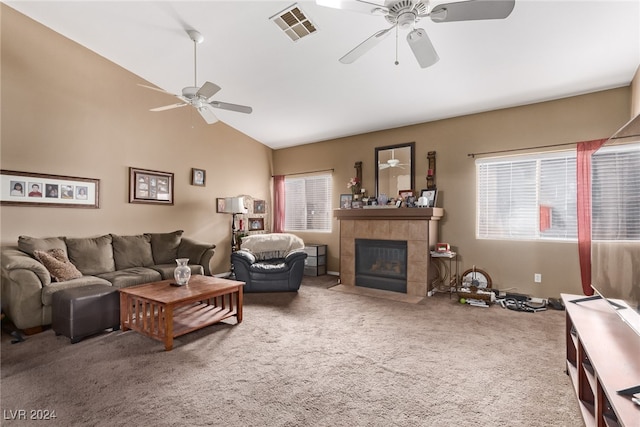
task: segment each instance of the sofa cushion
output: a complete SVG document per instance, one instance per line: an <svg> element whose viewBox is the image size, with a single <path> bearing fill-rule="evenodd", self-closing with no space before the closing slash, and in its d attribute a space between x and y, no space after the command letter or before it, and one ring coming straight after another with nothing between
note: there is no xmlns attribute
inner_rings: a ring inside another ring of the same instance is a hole
<svg viewBox="0 0 640 427"><path fill-rule="evenodd" d="M115 271L115 263L113 255L112 238L109 234L92 238L65 238L69 259L84 275L94 275L102 273Z"/></svg>
<svg viewBox="0 0 640 427"><path fill-rule="evenodd" d="M97 277L107 280L116 288L121 288L163 280L159 272L152 269L144 267L133 267L131 268L98 274Z"/></svg>
<svg viewBox="0 0 640 427"><path fill-rule="evenodd" d="M146 235L118 236L111 233L113 248L113 253L116 269L120 270L132 267L145 266L149 266L154 264L151 246L151 241L150 236Z"/></svg>
<svg viewBox="0 0 640 427"><path fill-rule="evenodd" d="M59 248L55 248L45 252L46 251L35 250L34 255L38 261L40 261L47 269L55 282L60 282L82 277L82 273L70 262L65 253L65 251Z"/></svg>
<svg viewBox="0 0 640 427"><path fill-rule="evenodd" d="M155 264L166 264L173 263L177 257L178 249L184 230L179 230L169 233L145 233L145 235L149 236L151 240L152 253Z"/></svg>
<svg viewBox="0 0 640 427"><path fill-rule="evenodd" d="M62 249L67 256L67 247L63 237L37 238L26 236L19 236L18 241L18 248L29 255L34 256L34 252L38 250L46 252L51 249Z"/></svg>

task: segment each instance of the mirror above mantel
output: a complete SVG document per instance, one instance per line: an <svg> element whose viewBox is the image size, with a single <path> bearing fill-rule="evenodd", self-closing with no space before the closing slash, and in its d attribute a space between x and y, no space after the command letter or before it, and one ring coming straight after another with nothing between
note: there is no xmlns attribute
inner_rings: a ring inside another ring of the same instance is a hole
<svg viewBox="0 0 640 427"><path fill-rule="evenodd" d="M375 148L375 184L376 198L383 194L390 198L396 198L402 190L415 190L415 142L379 147Z"/></svg>

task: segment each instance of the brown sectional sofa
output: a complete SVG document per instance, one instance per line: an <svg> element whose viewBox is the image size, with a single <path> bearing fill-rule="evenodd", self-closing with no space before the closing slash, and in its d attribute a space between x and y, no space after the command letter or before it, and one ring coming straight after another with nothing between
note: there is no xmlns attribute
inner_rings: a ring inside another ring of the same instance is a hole
<svg viewBox="0 0 640 427"><path fill-rule="evenodd" d="M124 236L109 234L96 237L80 238L61 237L39 238L20 236L17 246L4 246L1 252L1 303L3 311L19 329L28 330L51 324L52 316L52 295L59 290L104 283L119 288L172 278L177 258L189 258L189 265L193 274L211 275L211 262L216 245L202 243L182 237L183 231L179 230L171 233L146 233L138 235ZM56 271L52 273L33 255L61 248L73 270L79 270L81 277L58 281L54 278Z"/></svg>

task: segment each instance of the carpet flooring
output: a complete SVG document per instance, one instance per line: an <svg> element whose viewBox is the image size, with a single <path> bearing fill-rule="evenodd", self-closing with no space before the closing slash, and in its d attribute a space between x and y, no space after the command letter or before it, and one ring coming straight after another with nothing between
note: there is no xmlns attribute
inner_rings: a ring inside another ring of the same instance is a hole
<svg viewBox="0 0 640 427"><path fill-rule="evenodd" d="M551 310L537 313L514 312L495 305L486 309L461 304L441 293L415 304L330 290L337 282L335 276L305 277L299 293L245 294L244 321L237 326L233 319L175 339L173 351L165 352L163 344L132 331L103 333L74 344L50 330L29 337L22 343L12 344L10 335L3 333L0 345L0 394L3 426L55 425L64 426L490 426L583 426L577 401L565 371L564 312ZM50 421L11 419L23 409L27 417L54 410L56 418Z"/></svg>

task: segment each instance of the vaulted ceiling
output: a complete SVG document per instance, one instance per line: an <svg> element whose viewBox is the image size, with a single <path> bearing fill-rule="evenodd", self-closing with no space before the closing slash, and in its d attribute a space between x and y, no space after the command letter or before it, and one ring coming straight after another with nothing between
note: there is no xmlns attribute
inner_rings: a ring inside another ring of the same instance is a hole
<svg viewBox="0 0 640 427"><path fill-rule="evenodd" d="M384 17L320 6L312 1L298 1L297 6L310 20L317 31L294 42L269 18L293 5L291 1L4 1L13 8L141 77L140 84L149 83L172 93L181 93L182 87L194 85L194 44L185 30L197 29L205 40L197 46L197 86L208 80L222 87L214 99L253 107L252 115L216 109L218 119L274 149L565 97L628 85L640 63L640 2L636 0L569 0L565 1L517 0L513 11L507 19L436 23L424 17L417 26L425 29L441 60L429 68L420 68L406 41L407 30L393 31L388 37L352 64L341 64L338 59L374 33L390 26ZM141 91L149 90L136 85L122 90ZM180 101L166 94L166 105ZM148 113L163 116L172 110ZM433 0L430 7L443 3Z"/></svg>

